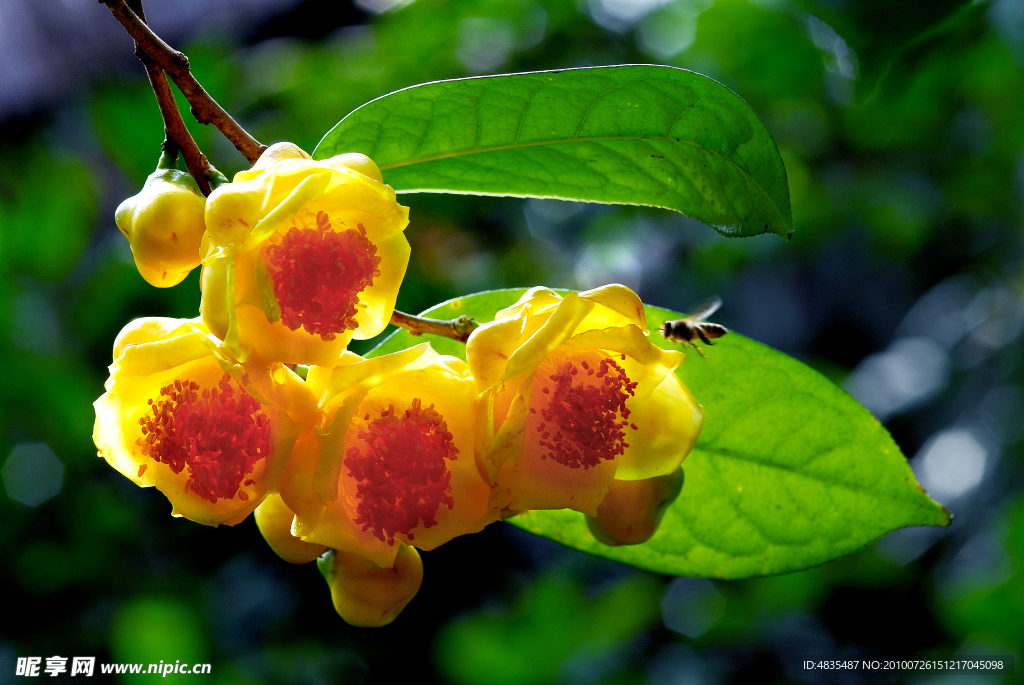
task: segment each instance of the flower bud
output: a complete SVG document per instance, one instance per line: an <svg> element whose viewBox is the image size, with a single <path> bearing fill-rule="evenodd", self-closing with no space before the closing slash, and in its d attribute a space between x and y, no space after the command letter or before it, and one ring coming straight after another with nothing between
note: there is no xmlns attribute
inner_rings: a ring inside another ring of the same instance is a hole
<svg viewBox="0 0 1024 685"><path fill-rule="evenodd" d="M271 549L280 557L289 563L304 564L315 560L328 550L326 546L306 542L292 535L291 531L294 515L278 494L271 494L256 508L254 515L258 528Z"/></svg>
<svg viewBox="0 0 1024 685"><path fill-rule="evenodd" d="M150 175L140 193L122 202L115 214L116 225L129 241L137 268L146 281L155 287L170 287L179 283L201 262L201 244L205 228L204 218L205 200L193 178L183 170L159 168Z"/></svg>
<svg viewBox="0 0 1024 685"><path fill-rule="evenodd" d="M318 565L328 582L336 611L349 624L359 627L380 627L392 622L417 593L423 580L423 565L419 554L415 548L401 543L393 565L389 568L380 567L368 559L357 554L330 550L319 559Z"/></svg>
<svg viewBox="0 0 1024 685"><path fill-rule="evenodd" d="M640 544L650 539L656 532L666 510L681 492L683 481L683 469L678 469L670 474L637 481L613 480L606 495L597 508L596 516L585 516L588 527L597 540L609 546Z"/></svg>

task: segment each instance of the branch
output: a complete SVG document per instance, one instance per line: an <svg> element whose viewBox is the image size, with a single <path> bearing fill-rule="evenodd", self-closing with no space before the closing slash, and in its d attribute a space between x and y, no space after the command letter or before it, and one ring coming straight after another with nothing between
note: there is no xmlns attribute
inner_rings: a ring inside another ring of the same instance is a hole
<svg viewBox="0 0 1024 685"><path fill-rule="evenodd" d="M470 335L479 326L472 318L464 315L452 320L443 320L417 317L394 310L389 323L404 329L414 336L418 336L422 334L431 334L446 337L465 343Z"/></svg>
<svg viewBox="0 0 1024 685"><path fill-rule="evenodd" d="M165 131L165 140L162 147L165 154L176 158L175 149L180 151L185 161L188 172L196 181L203 195L207 196L211 193L210 178L211 167L206 157L202 153L187 129L178 109L169 84L162 70L136 43L135 53L145 67L163 119ZM129 0L136 15L145 23L145 17L141 0Z"/></svg>
<svg viewBox="0 0 1024 685"><path fill-rule="evenodd" d="M99 0L104 3L135 41L137 46L171 77L190 104L192 113L198 122L205 124L213 123L243 155L251 163L255 162L266 147L249 134L209 95L190 72L188 57L172 48L151 30L140 17L127 6L124 0Z"/></svg>

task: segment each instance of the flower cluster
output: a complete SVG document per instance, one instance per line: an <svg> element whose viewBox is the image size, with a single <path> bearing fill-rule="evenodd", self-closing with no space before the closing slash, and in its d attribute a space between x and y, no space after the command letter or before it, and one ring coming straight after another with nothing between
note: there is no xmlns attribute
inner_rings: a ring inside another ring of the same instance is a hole
<svg viewBox="0 0 1024 685"><path fill-rule="evenodd" d="M596 538L607 544L634 544L648 540L681 485L681 463L698 438L703 411L673 372L685 356L650 343L643 306L632 290L616 285L564 296L536 287L469 336L465 360L438 354L427 342L393 354L365 359L346 350L350 339L375 337L388 323L410 255L404 231L408 215L369 158L354 153L316 162L291 143L269 147L254 167L213 191L203 206L203 232L181 232L173 211L163 208L167 220L146 230L166 234L152 241L139 270L151 276L166 250L181 267L156 285L170 284L196 265L203 264L201 317L190 320L152 318L133 320L116 339L106 392L97 400L94 439L101 457L139 486L155 486L172 502L172 513L207 525L236 524L253 512L259 529L276 554L295 564L318 559L340 616L354 625L378 626L392 621L417 592L424 573L419 553L525 510L570 508L583 513ZM153 188L128 201L133 217L152 215ZM190 235L187 250L166 235ZM195 194L182 216L194 223Z"/></svg>

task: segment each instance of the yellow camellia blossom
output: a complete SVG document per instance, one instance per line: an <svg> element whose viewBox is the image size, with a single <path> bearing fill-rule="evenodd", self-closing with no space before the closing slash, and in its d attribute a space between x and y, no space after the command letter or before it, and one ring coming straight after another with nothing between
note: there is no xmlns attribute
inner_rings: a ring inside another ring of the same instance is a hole
<svg viewBox="0 0 1024 685"><path fill-rule="evenodd" d="M672 371L685 359L684 353L660 349L649 341L643 305L635 293L622 285L613 285L563 297L546 288L533 288L514 305L497 313L495 320L476 329L467 342L467 360L482 393L478 431L478 452L494 488L491 502L507 515L523 510L571 508L594 517L613 480L643 480L674 473L695 443L703 422L703 410Z"/></svg>
<svg viewBox="0 0 1024 685"><path fill-rule="evenodd" d="M115 223L129 241L137 268L146 281L155 287L171 287L181 282L189 272L200 264L201 244L205 228L204 217L205 199L193 178L185 172L168 168L158 168L148 179L139 193L121 203L115 214Z"/></svg>
<svg viewBox="0 0 1024 685"><path fill-rule="evenodd" d="M233 525L244 519L268 494L278 489L301 426L311 424L316 412L315 398L299 377L281 363L266 363L254 357L242 365L222 355L220 344L199 320L151 318L131 321L117 338L105 393L94 403L96 418L93 437L100 456L137 485L157 487L173 504L172 514L210 525Z"/></svg>
<svg viewBox="0 0 1024 685"><path fill-rule="evenodd" d="M482 477L473 454L477 391L464 361L438 354L426 343L397 353L364 360L348 352L334 369L311 367L306 381L320 398L321 418L319 425L299 439L281 496L296 516L292 532L304 540L364 557L381 567L392 567L402 542L428 551L459 535L476 532L497 518L497 512L488 506L490 487Z"/></svg>
<svg viewBox="0 0 1024 685"><path fill-rule="evenodd" d="M388 324L411 251L403 232L408 222L408 209L396 203L394 190L383 183L379 170L367 156L351 153L316 162L294 144L280 143L268 148L251 169L237 173L232 183L219 186L207 199L205 217L207 232L204 247L201 312L205 323L240 358L251 352L264 359L292 364L330 364L352 340L375 337Z"/></svg>

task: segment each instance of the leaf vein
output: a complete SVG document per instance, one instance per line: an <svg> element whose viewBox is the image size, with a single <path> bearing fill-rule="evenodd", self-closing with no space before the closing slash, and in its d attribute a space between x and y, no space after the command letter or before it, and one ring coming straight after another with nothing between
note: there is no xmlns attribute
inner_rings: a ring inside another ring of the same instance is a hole
<svg viewBox="0 0 1024 685"><path fill-rule="evenodd" d="M622 88L625 84L616 84L615 86L602 92L594 98L586 110L582 114L580 121L574 134L572 139L579 139L579 135L590 113L593 109L606 95Z"/></svg>
<svg viewBox="0 0 1024 685"><path fill-rule="evenodd" d="M881 494L864 487L842 482L837 480L830 480L823 476L805 472L799 469L767 461L750 456L733 453L723 449L709 449L705 447L695 447L710 455L756 464L761 466L783 470L799 476L825 484L841 488L876 499L911 507L922 510L933 511L933 507L928 507ZM820 454L816 458L830 453L844 446L841 445Z"/></svg>
<svg viewBox="0 0 1024 685"><path fill-rule="evenodd" d="M652 180L656 185L664 189L673 196L681 199L680 194L664 182L655 177L651 172L639 165L635 165L635 168L639 170L646 176ZM608 151L619 158L631 161L629 157L621 152L609 146L598 143L599 146ZM619 186L628 188L631 190L637 190L634 188L630 188L609 178L609 182ZM694 185L694 189L700 194L699 190L691 179L687 178L690 183Z"/></svg>
<svg viewBox="0 0 1024 685"><path fill-rule="evenodd" d="M529 109L534 99L539 92L544 89L545 84L542 81L535 90L531 93L522 107L522 112L517 127L515 138L515 144L519 144L522 127Z"/></svg>

